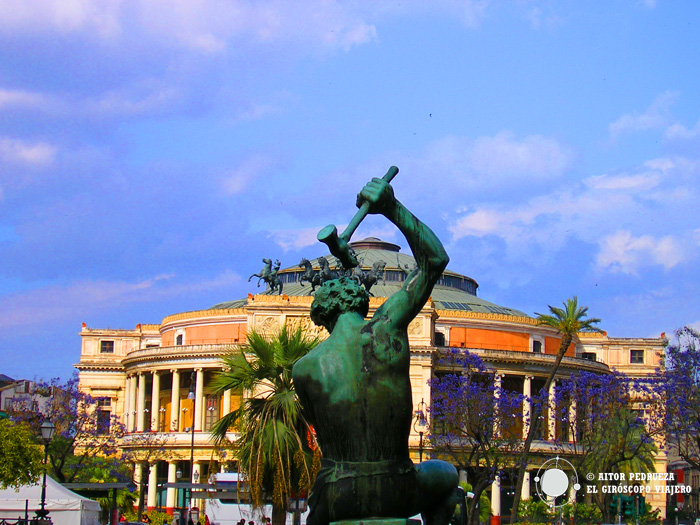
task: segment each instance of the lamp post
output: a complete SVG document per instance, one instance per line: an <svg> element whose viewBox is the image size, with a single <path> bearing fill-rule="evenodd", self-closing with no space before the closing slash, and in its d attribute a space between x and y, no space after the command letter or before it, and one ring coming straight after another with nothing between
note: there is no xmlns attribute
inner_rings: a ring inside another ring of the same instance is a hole
<svg viewBox="0 0 700 525"><path fill-rule="evenodd" d="M45 420L40 427L42 441L45 449L44 468L41 497L41 509L36 511L35 513L38 518L48 521L47 518L49 511L45 509L46 491L46 481L48 466L48 446L51 441L55 431L55 426L50 420Z"/></svg>
<svg viewBox="0 0 700 525"><path fill-rule="evenodd" d="M426 406L423 398L414 412L415 421L414 422L414 431L418 432L419 436L419 462L422 462L423 450L423 438L424 432L428 426L427 421L425 416Z"/></svg>
<svg viewBox="0 0 700 525"><path fill-rule="evenodd" d="M191 435L190 474L190 483L195 483L194 476L194 437L195 427L196 407L195 392L196 372L193 370L191 374L189 391L187 398L192 401L192 412ZM189 500L190 514L191 516L192 507L191 488L190 491L190 496Z"/></svg>

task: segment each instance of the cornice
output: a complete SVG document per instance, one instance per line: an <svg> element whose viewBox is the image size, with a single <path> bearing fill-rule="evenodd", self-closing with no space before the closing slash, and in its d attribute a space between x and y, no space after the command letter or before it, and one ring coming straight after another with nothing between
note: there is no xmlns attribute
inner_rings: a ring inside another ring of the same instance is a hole
<svg viewBox="0 0 700 525"><path fill-rule="evenodd" d="M437 312L441 319L450 318L463 318L487 320L499 321L516 324L525 324L535 326L538 324L536 319L524 316L513 316L502 314L479 312L474 312L458 310L450 310L438 309Z"/></svg>
<svg viewBox="0 0 700 525"><path fill-rule="evenodd" d="M247 312L245 308L235 308L231 309L211 309L178 313L165 317L159 326L163 327L167 324L190 319L212 317L223 317L239 315L247 315Z"/></svg>
<svg viewBox="0 0 700 525"><path fill-rule="evenodd" d="M72 366L81 371L94 371L117 372L124 372L124 366L120 363L109 364L105 363L80 362Z"/></svg>

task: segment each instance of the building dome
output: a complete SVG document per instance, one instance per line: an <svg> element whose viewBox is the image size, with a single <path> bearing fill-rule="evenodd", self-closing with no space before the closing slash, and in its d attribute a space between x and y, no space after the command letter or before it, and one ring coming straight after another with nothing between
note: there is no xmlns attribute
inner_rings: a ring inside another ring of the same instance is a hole
<svg viewBox="0 0 700 525"><path fill-rule="evenodd" d="M385 262L383 278L371 287L371 294L375 297L388 297L399 291L405 278L416 265L415 259L410 255L401 253L398 245L383 241L375 237L369 237L349 244L354 250L363 271L369 272L376 263ZM478 283L474 279L446 269L434 288L431 297L436 309L498 314L519 317L529 317L524 312L515 309L494 304L477 296ZM283 285L283 293L288 296L312 296L312 288L310 284L300 281L305 269L298 265L280 269L278 275ZM309 260L315 272L320 269L319 259L324 258L332 270L341 267L339 260L331 254ZM224 309L244 307L247 303L247 299L224 302L214 305L211 309ZM268 290L265 294L273 294L277 293Z"/></svg>

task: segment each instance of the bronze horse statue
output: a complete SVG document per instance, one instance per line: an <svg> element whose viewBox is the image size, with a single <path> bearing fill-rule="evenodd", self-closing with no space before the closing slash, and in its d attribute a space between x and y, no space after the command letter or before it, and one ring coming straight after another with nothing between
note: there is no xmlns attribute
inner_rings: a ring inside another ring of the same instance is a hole
<svg viewBox="0 0 700 525"><path fill-rule="evenodd" d="M265 265L258 274L252 274L247 281L250 282L253 277L258 277L257 287L259 287L262 280L269 286L271 292L277 290L280 295L282 292L283 285L278 276L278 272L281 266L281 262L278 260L275 261L275 267L272 269L272 260L270 259L263 258L262 261Z"/></svg>
<svg viewBox="0 0 700 525"><path fill-rule="evenodd" d="M364 278L362 284L370 295L372 295L370 289L375 284L380 280L384 282L384 273L386 265L386 262L382 261L376 261L372 266L371 270L364 274Z"/></svg>
<svg viewBox="0 0 700 525"><path fill-rule="evenodd" d="M304 272L299 279L299 284L303 286L304 280L310 283L312 288L312 292L314 292L316 287L321 285L323 283L322 278L319 272L315 272L309 260L303 257L298 265L304 268Z"/></svg>

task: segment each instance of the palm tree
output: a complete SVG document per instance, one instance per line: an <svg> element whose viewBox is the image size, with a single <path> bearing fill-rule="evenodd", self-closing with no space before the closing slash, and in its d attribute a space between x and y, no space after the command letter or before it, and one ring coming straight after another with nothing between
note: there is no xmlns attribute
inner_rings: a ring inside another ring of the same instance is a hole
<svg viewBox="0 0 700 525"><path fill-rule="evenodd" d="M263 492L271 494L273 503L272 522L276 525L284 525L288 498L295 492L308 490L320 466L320 454L311 426L305 418L292 381L292 368L296 362L318 344L319 339L307 337L301 329L289 330L285 327L271 338L254 331L248 333L246 346L237 347L222 358L224 371L214 377L214 385L218 392L230 389L241 392L245 399L239 408L224 416L214 425L212 432L218 445L231 447L239 468L249 482L253 506L263 506ZM233 444L227 438L227 432L233 428L238 428L239 437Z"/></svg>
<svg viewBox="0 0 700 525"><path fill-rule="evenodd" d="M580 332L595 332L602 333L602 329L594 326L602 321L597 318L587 318L588 307L579 307L577 297L575 296L563 302L564 309L549 305L550 314L542 314L536 313L538 324L556 329L561 336L560 345L553 365L543 388L543 392L548 392L560 365L565 353L573 341L574 337ZM517 520L518 508L520 502L523 480L532 443L541 423L540 418L532 418L524 444L518 473L510 522L514 524Z"/></svg>

